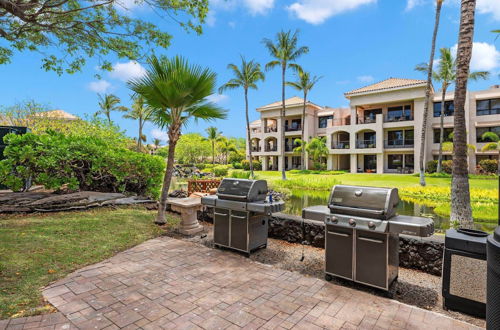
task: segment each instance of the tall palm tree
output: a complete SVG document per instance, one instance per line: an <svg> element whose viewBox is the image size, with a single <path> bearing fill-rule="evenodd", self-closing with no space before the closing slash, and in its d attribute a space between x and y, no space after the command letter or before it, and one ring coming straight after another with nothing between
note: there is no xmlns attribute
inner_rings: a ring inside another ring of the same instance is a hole
<svg viewBox="0 0 500 330"><path fill-rule="evenodd" d="M144 97L147 104L153 108L151 119L162 129L166 129L169 139L167 165L162 188L158 213L155 223L160 224L166 224L165 214L166 204L172 176L175 154L175 147L181 135L182 127L186 125L191 119L208 121L226 118L226 111L205 98L214 93L216 86L216 74L208 68L189 64L187 60L178 56L170 58L151 56L148 60L148 67L144 76L128 82L129 87L136 93Z"/></svg>
<svg viewBox="0 0 500 330"><path fill-rule="evenodd" d="M434 71L432 75L434 81L441 82L441 91L442 95L441 100L440 125L440 131L439 150L437 172L440 173L442 169L442 157L444 134L445 101L445 96L448 88L453 84L456 77L456 62L452 56L450 48L440 48L440 57L437 71ZM469 80L487 79L489 76L489 72L485 71L477 71L469 73ZM428 72L428 65L425 63L415 66L417 71Z"/></svg>
<svg viewBox="0 0 500 330"><path fill-rule="evenodd" d="M215 165L215 146L216 142L220 141L222 137L221 134L216 127L211 126L206 129L207 134L207 138L206 139L211 142L212 150L212 163L214 167Z"/></svg>
<svg viewBox="0 0 500 330"><path fill-rule="evenodd" d="M248 89L257 89L257 83L260 81L264 81L265 77L264 73L261 70L261 66L253 60L247 61L242 55L241 59L241 63L240 67L233 64L229 64L228 67L233 73L234 77L219 88L219 93L222 93L223 91L228 89L243 88L245 100L245 110L247 134L247 142L249 153L250 163L250 176L253 177L252 147L250 133L250 124L248 110Z"/></svg>
<svg viewBox="0 0 500 330"><path fill-rule="evenodd" d="M316 84L321 78L316 76L311 77L311 74L302 70L301 67L294 64L293 67L295 67L297 71L297 80L294 82L287 82L286 85L290 86L299 91L303 91L303 107L301 121L301 140L305 141L304 131L306 112L306 106L308 93L312 90ZM305 148L302 148L301 155L301 169L305 171L305 152Z"/></svg>
<svg viewBox="0 0 500 330"><path fill-rule="evenodd" d="M224 137L219 141L219 147L220 151L224 154L225 163L227 166L228 162L228 154L231 152L236 152L237 150L236 146L233 141L230 140ZM253 175L252 172L251 175Z"/></svg>
<svg viewBox="0 0 500 330"><path fill-rule="evenodd" d="M423 118L421 134L420 157L419 161L420 173L420 185L425 186L425 170L424 161L425 149L426 143L425 143L427 127L428 117L428 111L429 107L431 90L432 86L432 75L436 41L440 18L440 14L443 0L436 0L436 9L434 26L431 44L430 58L428 63L429 63L427 70L427 80L426 85Z"/></svg>
<svg viewBox="0 0 500 330"><path fill-rule="evenodd" d="M498 168L497 172L500 176L500 136L493 132L485 132L481 137L483 141L490 141L485 145L483 146L482 151L488 151L497 150L499 154Z"/></svg>
<svg viewBox="0 0 500 330"><path fill-rule="evenodd" d="M126 118L136 120L138 121L138 129L137 148L138 152L142 150L142 143L146 141L146 137L143 133L143 129L145 122L149 120L151 116L151 111L152 111L150 107L144 103L144 97L138 95L133 98L133 102L132 107L128 111L123 117Z"/></svg>
<svg viewBox="0 0 500 330"><path fill-rule="evenodd" d="M286 181L285 160L285 96L286 74L287 67L288 69L300 56L309 52L309 48L305 46L298 46L298 31L293 32L289 31L283 31L279 32L276 36L275 42L267 38L262 41L270 54L274 59L266 64L265 69L269 70L277 67L281 67L282 93L282 106L280 115L281 123L281 157L282 179Z"/></svg>
<svg viewBox="0 0 500 330"><path fill-rule="evenodd" d="M116 96L112 94L103 94L105 95L98 94L99 101L98 102L100 109L96 114L97 115L101 114L105 115L107 119L109 124L111 124L111 120L110 116L112 111L117 111L124 112L128 110L128 108L120 105L120 99Z"/></svg>
<svg viewBox="0 0 500 330"><path fill-rule="evenodd" d="M470 202L470 194L468 172L465 112L465 103L469 73L470 62L472 53L474 26L474 19L476 0L462 0L458 43L454 100L454 136L453 140L454 148L452 171L451 200L451 211L450 220L459 223L462 227L469 228L473 226L472 214Z"/></svg>

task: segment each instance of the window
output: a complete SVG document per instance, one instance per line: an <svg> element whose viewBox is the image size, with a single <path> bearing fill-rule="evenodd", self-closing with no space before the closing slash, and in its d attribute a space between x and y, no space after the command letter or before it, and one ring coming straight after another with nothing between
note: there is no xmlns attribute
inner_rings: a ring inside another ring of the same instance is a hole
<svg viewBox="0 0 500 330"><path fill-rule="evenodd" d="M332 120L333 122L333 115L327 115L329 116L324 116L318 117L319 122L318 123L318 128L326 128L328 123L328 120Z"/></svg>
<svg viewBox="0 0 500 330"><path fill-rule="evenodd" d="M500 114L500 98L496 98L498 99L477 100L476 103L476 115L480 116L483 115L487 115Z"/></svg>
<svg viewBox="0 0 500 330"><path fill-rule="evenodd" d="M363 113L363 121L360 123L372 123L376 121L376 115L382 113L382 109L372 109L368 110L365 110Z"/></svg>
<svg viewBox="0 0 500 330"><path fill-rule="evenodd" d="M405 130L404 133L404 143L407 145L413 145L414 143L414 131L413 129L411 130Z"/></svg>
<svg viewBox="0 0 500 330"><path fill-rule="evenodd" d="M454 105L453 101L445 101L445 105L444 114L446 116L453 116L454 114ZM434 112L434 117L440 117L441 115L441 102L434 102L433 108Z"/></svg>
<svg viewBox="0 0 500 330"><path fill-rule="evenodd" d="M494 127L480 127L476 128L476 141L479 143L494 142L487 138L488 139L484 139L483 140L482 135L487 132L492 132L496 134L496 135L500 137L500 126L496 126Z"/></svg>
<svg viewBox="0 0 500 330"><path fill-rule="evenodd" d="M453 128L444 128L444 131L443 142L452 142L453 140L452 136L450 136L453 132ZM439 143L440 141L440 129L438 128L439 129L434 129L434 143Z"/></svg>
<svg viewBox="0 0 500 330"><path fill-rule="evenodd" d="M393 169L395 170L403 167L403 155L401 154L389 154L388 157L388 169Z"/></svg>
<svg viewBox="0 0 500 330"><path fill-rule="evenodd" d="M394 146L413 145L414 143L414 130L410 129L406 130L402 130L388 131L388 136L387 145L390 146Z"/></svg>
<svg viewBox="0 0 500 330"><path fill-rule="evenodd" d="M405 154L404 157L404 164L406 168L410 168L413 169L414 167L414 155L412 154Z"/></svg>
<svg viewBox="0 0 500 330"><path fill-rule="evenodd" d="M452 155L442 155L442 159L443 161L446 160L452 160ZM433 160L436 160L437 161L439 157L438 155L433 155Z"/></svg>
<svg viewBox="0 0 500 330"><path fill-rule="evenodd" d="M387 113L387 121L397 121L408 120L412 120L411 107L411 105L403 105L405 106L401 106L389 107Z"/></svg>

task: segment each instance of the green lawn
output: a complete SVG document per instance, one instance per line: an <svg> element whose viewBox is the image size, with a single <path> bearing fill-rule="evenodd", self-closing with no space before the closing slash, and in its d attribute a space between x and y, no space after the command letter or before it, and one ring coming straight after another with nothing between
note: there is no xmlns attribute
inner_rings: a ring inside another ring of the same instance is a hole
<svg viewBox="0 0 500 330"><path fill-rule="evenodd" d="M98 262L148 239L161 235L165 230L153 224L155 212L138 208L96 209L84 211L24 216L16 216L0 219L0 319L16 316L23 316L41 313L47 308L42 300L41 289L53 281L63 277L69 273L86 265ZM170 218L169 223L178 223L177 218Z"/></svg>

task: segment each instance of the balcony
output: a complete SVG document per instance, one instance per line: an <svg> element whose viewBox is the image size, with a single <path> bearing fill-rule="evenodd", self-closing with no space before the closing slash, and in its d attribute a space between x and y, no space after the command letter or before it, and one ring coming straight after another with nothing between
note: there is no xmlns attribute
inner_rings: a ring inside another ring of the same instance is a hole
<svg viewBox="0 0 500 330"><path fill-rule="evenodd" d="M252 146L251 149L252 152L259 152L261 151L261 147L259 146Z"/></svg>
<svg viewBox="0 0 500 330"><path fill-rule="evenodd" d="M397 122L406 121L410 121L414 120L414 117L412 113L411 115L407 115L393 116L395 115L385 116L384 118L384 122Z"/></svg>
<svg viewBox="0 0 500 330"><path fill-rule="evenodd" d="M256 134L261 133L261 128L251 128L251 132L252 134Z"/></svg>
<svg viewBox="0 0 500 330"><path fill-rule="evenodd" d="M357 120L357 124L367 124L376 123L376 117L358 117Z"/></svg>
<svg viewBox="0 0 500 330"><path fill-rule="evenodd" d="M265 151L268 152L273 152L277 151L277 145L275 146L271 146L267 145L265 148Z"/></svg>
<svg viewBox="0 0 500 330"><path fill-rule="evenodd" d="M290 127L286 126L285 129L286 132L296 131L300 131L301 130L301 126L300 124L298 125L293 125Z"/></svg>
<svg viewBox="0 0 500 330"><path fill-rule="evenodd" d="M356 143L356 148L361 149L372 148L376 148L376 141L374 140L358 140Z"/></svg>
<svg viewBox="0 0 500 330"><path fill-rule="evenodd" d="M401 140L386 140L384 144L385 148L389 149L392 148L413 148L414 146L414 140L405 140L399 139Z"/></svg>
<svg viewBox="0 0 500 330"><path fill-rule="evenodd" d="M276 133L277 131L277 127L271 126L269 127L267 127L264 129L265 133Z"/></svg>
<svg viewBox="0 0 500 330"><path fill-rule="evenodd" d="M348 149L350 148L350 144L349 141L341 141L339 142L332 142L331 149Z"/></svg>
<svg viewBox="0 0 500 330"><path fill-rule="evenodd" d="M296 148L300 145L285 145L285 152L293 152L295 148Z"/></svg>

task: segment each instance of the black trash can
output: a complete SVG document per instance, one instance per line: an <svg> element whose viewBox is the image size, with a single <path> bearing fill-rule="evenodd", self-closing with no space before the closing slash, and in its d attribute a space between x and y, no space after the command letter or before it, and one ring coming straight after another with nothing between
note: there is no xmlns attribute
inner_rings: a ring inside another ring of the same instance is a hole
<svg viewBox="0 0 500 330"><path fill-rule="evenodd" d="M490 237L489 235L487 242L487 265L487 302L486 313L487 329L500 329L500 225Z"/></svg>
<svg viewBox="0 0 500 330"><path fill-rule="evenodd" d="M444 308L458 311L478 317L484 318L486 314L486 274L487 270L486 243L488 234L484 232L470 229L450 229L446 231L443 265L442 285L443 305Z"/></svg>

